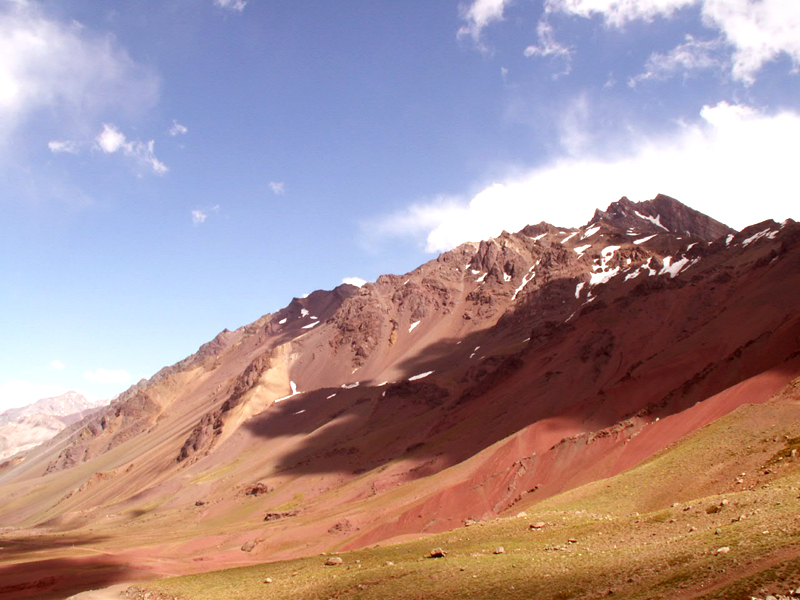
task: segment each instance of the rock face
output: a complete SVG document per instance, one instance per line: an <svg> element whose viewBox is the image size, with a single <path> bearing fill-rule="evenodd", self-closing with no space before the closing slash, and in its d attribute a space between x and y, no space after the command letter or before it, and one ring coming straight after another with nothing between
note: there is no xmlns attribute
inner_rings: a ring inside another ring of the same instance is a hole
<svg viewBox="0 0 800 600"><path fill-rule="evenodd" d="M619 199L580 228L562 229L543 223L451 250L404 275L384 275L360 288L347 285L292 300L286 307L233 331L224 331L192 355L135 386L98 413L70 426L45 444L0 467L0 527L49 523L82 534L107 518L124 523L130 539L167 549L199 537L193 560L228 550L226 566L241 559L243 543L259 538L258 557L265 560L364 547L402 536L441 531L527 509L543 498L628 469L672 443L746 403L763 404L800 373L800 305L800 225L767 221L738 232L663 195L642 203ZM161 532L157 546L150 532Z"/></svg>

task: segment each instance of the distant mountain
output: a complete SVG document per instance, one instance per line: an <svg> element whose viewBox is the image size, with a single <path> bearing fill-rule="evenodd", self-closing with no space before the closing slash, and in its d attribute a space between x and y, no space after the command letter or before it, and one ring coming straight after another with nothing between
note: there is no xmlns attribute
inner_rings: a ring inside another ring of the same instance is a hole
<svg viewBox="0 0 800 600"><path fill-rule="evenodd" d="M623 198L600 211L584 226L566 229L542 222L492 239L462 245L404 275L383 275L373 283L315 292L234 331L225 330L192 355L130 388L106 407L67 428L46 443L0 465L0 526L68 533L69 544L86 543L127 565L145 561L168 574L371 546L527 510L557 494L623 472L745 404L764 404L766 414L779 391L800 375L800 224L768 221L737 231L666 196L639 203ZM654 501L654 509L676 503L677 488Z"/></svg>
<svg viewBox="0 0 800 600"><path fill-rule="evenodd" d="M59 396L42 399L23 407L6 410L0 414L0 461L24 451L28 450L50 439L68 426L80 420L107 403L104 402L91 402L77 392L69 391Z"/></svg>

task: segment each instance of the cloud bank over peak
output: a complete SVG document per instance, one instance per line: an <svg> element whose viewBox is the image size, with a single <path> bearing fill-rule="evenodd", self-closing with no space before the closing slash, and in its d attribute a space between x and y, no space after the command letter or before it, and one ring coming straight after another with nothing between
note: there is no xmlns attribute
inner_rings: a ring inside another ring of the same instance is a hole
<svg viewBox="0 0 800 600"><path fill-rule="evenodd" d="M713 106L705 106L694 123L677 123L672 134L655 138L642 137L631 142L632 152L615 159L607 159L588 150L580 155L571 155L532 169L523 174L487 184L470 198L439 198L413 205L404 211L388 216L370 226L383 235L398 237L423 237L426 252L441 252L468 241L476 241L499 235L503 230L517 231L528 224L546 221L558 226L578 227L590 219L595 209L627 195L634 202L652 198L658 193L668 194L713 217L722 217L735 229L770 218L787 217L795 211L795 199L787 197L786 190L794 187L792 139L800 135L800 114L788 111L765 115L752 107L721 102Z"/></svg>

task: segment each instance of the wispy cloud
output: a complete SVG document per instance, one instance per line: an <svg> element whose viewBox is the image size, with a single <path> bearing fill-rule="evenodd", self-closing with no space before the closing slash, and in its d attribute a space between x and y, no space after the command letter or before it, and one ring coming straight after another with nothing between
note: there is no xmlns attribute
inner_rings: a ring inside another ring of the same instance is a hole
<svg viewBox="0 0 800 600"><path fill-rule="evenodd" d="M216 205L208 209L196 209L191 211L192 224L196 225L200 225L204 223L209 218L210 214L214 213L218 213L220 210L220 205Z"/></svg>
<svg viewBox="0 0 800 600"><path fill-rule="evenodd" d="M55 359L57 360L53 360L50 364L50 367L56 370L63 370L67 367L66 366L62 361Z"/></svg>
<svg viewBox="0 0 800 600"><path fill-rule="evenodd" d="M274 181L270 181L269 184L270 188L275 195L281 195L285 193L286 189L285 183L282 181L278 182Z"/></svg>
<svg viewBox="0 0 800 600"><path fill-rule="evenodd" d="M121 151L124 155L132 158L141 164L148 165L155 173L162 174L168 172L168 167L155 156L154 149L154 140L144 142L137 140L128 141L125 135L112 124L104 124L102 132L95 138L96 145L103 153L112 154Z"/></svg>
<svg viewBox="0 0 800 600"><path fill-rule="evenodd" d="M78 153L79 149L77 143L73 141L62 141L54 140L48 142L48 147L51 152L56 153L69 153L74 154Z"/></svg>
<svg viewBox="0 0 800 600"><path fill-rule="evenodd" d="M130 374L125 370L108 370L101 368L99 368L94 371L84 373L84 378L93 383L106 384L122 384L127 383L130 379Z"/></svg>
<svg viewBox="0 0 800 600"><path fill-rule="evenodd" d="M177 122L177 120L173 120L173 123L169 131L169 135L175 137L175 136L184 135L188 133L188 128L185 126Z"/></svg>
<svg viewBox="0 0 800 600"><path fill-rule="evenodd" d="M630 152L616 158L607 158L586 147L581 155L563 157L519 175L491 183L470 198L441 198L419 203L370 225L379 235L401 237L424 237L427 252L446 250L466 241L475 241L498 235L503 230L516 231L528 224L544 220L559 226L575 226L587 222L595 209L624 195L636 201L654 197L658 193L669 194L712 216L726 216L729 225L739 228L769 218L783 219L796 213L795 201L784 192L794 187L793 140L800 136L800 114L788 111L765 115L752 107L723 103L704 107L694 123L678 123L671 134L654 137L642 136L629 142Z"/></svg>
<svg viewBox="0 0 800 600"><path fill-rule="evenodd" d="M565 63L564 70L558 75L567 75L571 72L572 52L571 48L560 43L556 40L554 30L551 24L545 20L540 20L537 26L537 32L538 44L526 47L524 51L524 56L529 57L549 57L562 59Z"/></svg>
<svg viewBox="0 0 800 600"><path fill-rule="evenodd" d="M679 74L687 78L697 71L713 69L721 70L729 64L721 54L724 45L721 39L704 41L695 39L692 35L687 35L684 43L676 47L666 54L653 53L649 58L642 73L629 80L629 86L634 87L640 82L650 80L666 80Z"/></svg>
<svg viewBox="0 0 800 600"><path fill-rule="evenodd" d="M482 33L485 28L493 22L502 20L504 17L504 9L510 4L512 0L474 0L468 5L460 5L461 19L466 22L458 29L457 35L459 38L466 37L470 37L483 51L488 48L482 43Z"/></svg>
<svg viewBox="0 0 800 600"><path fill-rule="evenodd" d="M214 0L214 4L219 7L226 9L239 12L243 11L247 4L247 0Z"/></svg>
<svg viewBox="0 0 800 600"><path fill-rule="evenodd" d="M38 2L14 1L0 4L0 106L0 141L7 141L7 137L26 123L31 116L44 108L64 122L88 124L104 110L117 110L131 114L154 105L159 95L159 80L153 71L135 62L113 36L97 33L78 23L62 23L45 15Z"/></svg>

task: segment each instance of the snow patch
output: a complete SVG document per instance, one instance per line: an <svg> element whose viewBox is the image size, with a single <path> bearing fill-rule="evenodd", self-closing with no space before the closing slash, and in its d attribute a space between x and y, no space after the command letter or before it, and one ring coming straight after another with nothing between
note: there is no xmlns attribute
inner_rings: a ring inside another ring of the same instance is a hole
<svg viewBox="0 0 800 600"><path fill-rule="evenodd" d="M360 384L360 382L354 382L356 383L348 384L342 384L342 386L341 387L345 389L352 389L358 387Z"/></svg>
<svg viewBox="0 0 800 600"><path fill-rule="evenodd" d="M310 329L314 327L320 323L319 321L315 321L301 328L304 329Z"/></svg>
<svg viewBox="0 0 800 600"><path fill-rule="evenodd" d="M561 243L562 244L566 243L566 242L579 233L580 232L575 232L573 233L572 233L562 240Z"/></svg>
<svg viewBox="0 0 800 600"><path fill-rule="evenodd" d="M585 251L591 247L591 244L585 244L587 245L580 246L573 249L579 256L581 258Z"/></svg>
<svg viewBox="0 0 800 600"><path fill-rule="evenodd" d="M595 264L593 268L595 272L591 273L589 285L593 286L604 283L618 274L621 268L617 267L610 269L608 266L608 261L613 257L614 253L620 249L620 246L608 246L601 251L601 259L598 260L599 264Z"/></svg>
<svg viewBox="0 0 800 600"><path fill-rule="evenodd" d="M306 317L309 315L309 311L307 309L303 308L302 310L301 308L301 317Z"/></svg>
<svg viewBox="0 0 800 600"><path fill-rule="evenodd" d="M511 280L512 278L509 274L505 273L503 275L505 281L507 282Z"/></svg>
<svg viewBox="0 0 800 600"><path fill-rule="evenodd" d="M581 240L582 240L586 239L597 233L601 228L599 225L586 230L585 233L582 235Z"/></svg>
<svg viewBox="0 0 800 600"><path fill-rule="evenodd" d="M696 242L689 244L686 249L686 251L688 251L693 247L697 245L697 242Z"/></svg>
<svg viewBox="0 0 800 600"><path fill-rule="evenodd" d="M290 398L298 394L297 386L294 381L290 381L290 385L292 393L288 395L278 399L274 400L274 404Z"/></svg>
<svg viewBox="0 0 800 600"><path fill-rule="evenodd" d="M412 323L411 324L409 327L409 333L411 332L419 325L421 321L416 321Z"/></svg>
<svg viewBox="0 0 800 600"><path fill-rule="evenodd" d="M476 281L476 283L480 283L484 282L488 274L488 271L487 273L483 273Z"/></svg>
<svg viewBox="0 0 800 600"><path fill-rule="evenodd" d="M642 214L637 211L634 211L637 216L648 221L666 231L670 230L664 226L660 221L660 215L656 215L656 217L647 216Z"/></svg>
<svg viewBox="0 0 800 600"><path fill-rule="evenodd" d="M769 239L774 239L778 233L777 231L773 232L769 229L765 230L757 233L750 237L746 239L742 242L742 247L746 247L753 242L763 237L767 237Z"/></svg>
<svg viewBox="0 0 800 600"><path fill-rule="evenodd" d="M646 242L652 239L658 235L659 234L655 234L632 241L635 244L641 244Z"/></svg>
<svg viewBox="0 0 800 600"><path fill-rule="evenodd" d="M519 293L535 276L534 268L539 264L538 259L530 268L528 274L525 275L522 282L518 288L516 289L514 294L511 301L514 301Z"/></svg>
<svg viewBox="0 0 800 600"><path fill-rule="evenodd" d="M333 398L337 395L337 394L338 393L334 393L330 395L325 398L329 400Z"/></svg>
<svg viewBox="0 0 800 600"><path fill-rule="evenodd" d="M577 284L575 292L575 298L578 299L580 295L581 291L585 285L585 282L581 282Z"/></svg>
<svg viewBox="0 0 800 600"><path fill-rule="evenodd" d="M297 415L307 412L306 411L305 409L304 409L299 411L298 411L292 414Z"/></svg>
<svg viewBox="0 0 800 600"><path fill-rule="evenodd" d="M735 236L734 234L729 234L726 239L726 246L730 245L731 241L733 241L733 240Z"/></svg>
<svg viewBox="0 0 800 600"><path fill-rule="evenodd" d="M287 318L285 318L281 320L278 323L281 325L285 324L287 322Z"/></svg>
<svg viewBox="0 0 800 600"><path fill-rule="evenodd" d="M411 377L407 380L409 381L413 381L425 378L434 373L434 371L429 371Z"/></svg>
<svg viewBox="0 0 800 600"><path fill-rule="evenodd" d="M471 359L475 356L476 352L480 349L480 346L476 346L472 353L470 354L469 359Z"/></svg>
<svg viewBox="0 0 800 600"><path fill-rule="evenodd" d="M666 256L663 261L663 266L658 275L669 274L671 278L676 277L683 268L689 263L689 259L685 257L673 263L671 256Z"/></svg>
<svg viewBox="0 0 800 600"><path fill-rule="evenodd" d="M531 238L535 241L537 241L541 239L546 236L546 233L543 233L533 237Z"/></svg>

